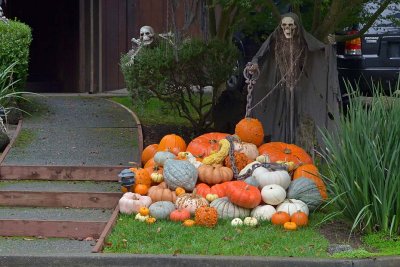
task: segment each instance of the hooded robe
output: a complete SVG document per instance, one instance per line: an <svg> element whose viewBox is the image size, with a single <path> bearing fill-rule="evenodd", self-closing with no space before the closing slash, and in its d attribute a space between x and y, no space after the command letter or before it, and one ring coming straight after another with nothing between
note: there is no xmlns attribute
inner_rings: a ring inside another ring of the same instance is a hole
<svg viewBox="0 0 400 267"><path fill-rule="evenodd" d="M279 25L260 48L251 61L259 65L260 75L254 86L252 97L251 116L260 120L264 127L264 131L267 141L277 141L297 144L311 153L316 145L322 145L322 137L318 128L326 128L330 131L334 130L336 122L339 118L339 106L340 94L335 53L331 45L326 45L309 34L300 24L297 15L289 12L281 17L292 17L297 25L297 32L304 41L305 53L304 62L298 66L300 75L293 89L294 100L290 100L289 88L282 82L282 78L275 56L275 43L278 38L277 34L283 34L283 29ZM290 108L294 115L293 130L291 135ZM290 102L294 103L292 108Z"/></svg>

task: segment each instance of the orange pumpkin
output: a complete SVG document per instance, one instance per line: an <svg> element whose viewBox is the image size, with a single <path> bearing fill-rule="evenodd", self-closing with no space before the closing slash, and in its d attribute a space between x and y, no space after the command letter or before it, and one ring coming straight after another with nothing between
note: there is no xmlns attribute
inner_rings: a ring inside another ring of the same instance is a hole
<svg viewBox="0 0 400 267"><path fill-rule="evenodd" d="M176 195L179 196L186 193L185 189L181 187L177 187L175 190Z"/></svg>
<svg viewBox="0 0 400 267"><path fill-rule="evenodd" d="M293 213L291 217L291 222L297 223L295 224L298 226L306 226L308 223L308 215L306 213L299 211L294 213Z"/></svg>
<svg viewBox="0 0 400 267"><path fill-rule="evenodd" d="M131 168L129 169L135 173L135 183L136 185L140 184L145 185L150 188L152 181L149 173L146 169L142 168Z"/></svg>
<svg viewBox="0 0 400 267"><path fill-rule="evenodd" d="M218 184L217 184L210 187L210 186L204 183L197 184L196 187L196 194L198 194L204 197L205 199L208 194L214 194L218 195L219 198L227 196L226 195L226 186L227 182L224 183Z"/></svg>
<svg viewBox="0 0 400 267"><path fill-rule="evenodd" d="M327 199L327 194L326 187L323 181L320 176L320 175L316 166L312 164L307 164L300 166L294 171L293 178L294 180L302 177L307 178L313 181L316 185L319 190L321 195L323 199Z"/></svg>
<svg viewBox="0 0 400 267"><path fill-rule="evenodd" d="M231 202L241 207L246 208L250 208L248 209L254 208L260 204L261 200L261 195L260 190L256 187L248 184L243 181L233 181L227 182L226 189L226 195Z"/></svg>
<svg viewBox="0 0 400 267"><path fill-rule="evenodd" d="M148 193L149 187L147 185L141 184L136 184L134 189L134 193L136 193L142 195L146 195Z"/></svg>
<svg viewBox="0 0 400 267"><path fill-rule="evenodd" d="M252 118L245 118L238 122L235 128L235 134L238 135L241 141L256 144L254 145L259 146L263 143L264 137L264 132L263 127L261 123L258 119Z"/></svg>
<svg viewBox="0 0 400 267"><path fill-rule="evenodd" d="M148 190L148 195L152 200L153 202L162 201L170 201L174 203L175 203L176 199L176 195L175 191L170 190L167 186L165 182L163 182L159 184L160 185L150 187L149 192Z"/></svg>
<svg viewBox="0 0 400 267"><path fill-rule="evenodd" d="M198 177L201 182L204 182L210 185L216 184L232 180L233 176L233 172L231 168L225 167L220 164L216 164L212 165L201 165L198 169Z"/></svg>
<svg viewBox="0 0 400 267"><path fill-rule="evenodd" d="M150 144L152 145L148 145L142 152L141 159L142 165L145 165L147 161L154 157L155 154L158 150L158 144Z"/></svg>
<svg viewBox="0 0 400 267"><path fill-rule="evenodd" d="M280 142L269 142L271 143L266 143L262 145L258 148L260 155L267 155L271 162L283 161L288 162L293 161L296 165L305 164L312 164L312 158L302 148L297 146L297 145Z"/></svg>
<svg viewBox="0 0 400 267"><path fill-rule="evenodd" d="M239 171L240 171L247 165L252 162L244 153L235 151L234 153L235 165L238 170ZM227 156L224 161L225 166L231 168L232 166L230 158L230 156Z"/></svg>
<svg viewBox="0 0 400 267"><path fill-rule="evenodd" d="M188 145L186 151L189 152L200 161L204 158L208 156L209 156L212 151L218 151L219 149L219 141L229 135L229 134L226 133L212 132L211 133L207 133L199 136L192 140Z"/></svg>
<svg viewBox="0 0 400 267"><path fill-rule="evenodd" d="M287 212L279 211L272 215L271 220L272 224L277 225L283 225L288 222L290 222L290 216Z"/></svg>
<svg viewBox="0 0 400 267"><path fill-rule="evenodd" d="M209 227L213 227L217 224L218 220L218 213L216 208L212 207L207 207L203 206L196 209L195 214L195 221L196 225L199 225Z"/></svg>
<svg viewBox="0 0 400 267"><path fill-rule="evenodd" d="M148 169L148 168L152 168L156 166L156 164L153 157L147 161L143 168Z"/></svg>
<svg viewBox="0 0 400 267"><path fill-rule="evenodd" d="M145 216L149 215L149 210L148 208L143 206L144 207L140 207L139 209L139 213L143 216Z"/></svg>
<svg viewBox="0 0 400 267"><path fill-rule="evenodd" d="M172 211L170 214L170 220L173 221L179 221L183 222L188 219L190 219L191 214L190 213L188 210L184 209L179 209Z"/></svg>
<svg viewBox="0 0 400 267"><path fill-rule="evenodd" d="M170 135L165 135L161 140L158 147L158 151L168 151L175 154L175 155L179 155L177 154L182 151L186 151L186 143L183 138L177 135L173 134L168 134Z"/></svg>
<svg viewBox="0 0 400 267"><path fill-rule="evenodd" d="M284 226L283 224L285 230L287 230L292 231L297 230L297 226L296 223L292 222L286 222L285 224L284 222Z"/></svg>
<svg viewBox="0 0 400 267"><path fill-rule="evenodd" d="M191 227L195 225L195 221L190 219L188 219L184 221L182 225L186 227Z"/></svg>

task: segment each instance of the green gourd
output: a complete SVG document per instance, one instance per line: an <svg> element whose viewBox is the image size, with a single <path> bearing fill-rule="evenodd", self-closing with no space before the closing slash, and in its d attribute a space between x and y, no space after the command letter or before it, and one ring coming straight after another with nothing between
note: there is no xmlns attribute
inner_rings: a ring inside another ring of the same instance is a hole
<svg viewBox="0 0 400 267"><path fill-rule="evenodd" d="M196 167L188 161L184 160L179 160L169 159L165 161L163 173L164 171L164 179L166 183L170 189L174 190L178 187L182 187L187 191L193 191L197 182L198 174Z"/></svg>
<svg viewBox="0 0 400 267"><path fill-rule="evenodd" d="M159 201L150 205L149 210L151 216L156 218L159 219L164 219L169 218L171 212L175 210L176 210L175 204L169 201Z"/></svg>
<svg viewBox="0 0 400 267"><path fill-rule="evenodd" d="M307 204L307 205L311 211L316 209L322 202L322 198L320 193L316 185L311 179L303 178L299 178L297 179L292 181L289 186L287 193L287 198L300 200Z"/></svg>
<svg viewBox="0 0 400 267"><path fill-rule="evenodd" d="M222 197L224 198L219 198L215 200L210 203L210 206L216 208L218 213L219 218L224 218L222 219L231 218L244 218L250 215L250 209L243 208L236 205L230 202L227 197Z"/></svg>

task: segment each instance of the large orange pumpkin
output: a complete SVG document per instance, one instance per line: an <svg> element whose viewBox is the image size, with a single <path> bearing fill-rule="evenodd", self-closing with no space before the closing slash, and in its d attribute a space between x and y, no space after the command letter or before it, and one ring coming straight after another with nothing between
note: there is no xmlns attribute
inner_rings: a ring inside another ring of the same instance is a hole
<svg viewBox="0 0 400 267"><path fill-rule="evenodd" d="M183 138L177 135L173 134L168 134L163 137L160 142L158 148L159 151L168 151L173 153L177 156L179 152L183 152L186 151L186 143Z"/></svg>
<svg viewBox="0 0 400 267"><path fill-rule="evenodd" d="M206 198L207 194L214 194L218 195L219 198L227 196L226 195L226 182L223 183L214 185L210 187L210 186L204 183L201 183L197 184L195 190L196 190L196 194L198 194Z"/></svg>
<svg viewBox="0 0 400 267"><path fill-rule="evenodd" d="M261 123L258 119L252 118L245 118L238 122L238 123L235 128L235 134L238 135L241 141L256 144L254 145L259 146L263 143L264 137L264 132L263 127Z"/></svg>
<svg viewBox="0 0 400 267"><path fill-rule="evenodd" d="M256 187L248 184L243 181L232 181L230 182L226 182L226 195L231 202L241 207L246 208L250 208L248 209L254 208L261 203L261 195L260 190Z"/></svg>
<svg viewBox="0 0 400 267"><path fill-rule="evenodd" d="M219 141L229 135L229 134L226 133L212 132L211 133L207 133L199 136L194 139L188 144L187 149L186 151L191 153L197 159L201 161L205 157L209 156L212 151L218 151L219 149Z"/></svg>
<svg viewBox="0 0 400 267"><path fill-rule="evenodd" d="M307 152L297 145L280 142L269 142L271 143L266 143L262 145L258 148L260 155L268 155L271 162L284 161L289 162L293 162L297 165L304 164L312 164L313 162L311 157L307 153Z"/></svg>
<svg viewBox="0 0 400 267"><path fill-rule="evenodd" d="M158 150L158 144L152 144L150 145L149 145L142 151L141 160L143 166L145 165L147 161L154 157L155 154Z"/></svg>
<svg viewBox="0 0 400 267"><path fill-rule="evenodd" d="M320 175L316 166L312 164L304 164L306 165L299 166L295 171L293 175L294 180L302 177L307 178L313 181L316 185L319 190L321 195L323 199L327 199L327 194L326 187L323 181L320 176Z"/></svg>
<svg viewBox="0 0 400 267"><path fill-rule="evenodd" d="M156 163L155 164L154 158L150 158L146 163L143 168L148 169L146 168L151 168L155 167Z"/></svg>

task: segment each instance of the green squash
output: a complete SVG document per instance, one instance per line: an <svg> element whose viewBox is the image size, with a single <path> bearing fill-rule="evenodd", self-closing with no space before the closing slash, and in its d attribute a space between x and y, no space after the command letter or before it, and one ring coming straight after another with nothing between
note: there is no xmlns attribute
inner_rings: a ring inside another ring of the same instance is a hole
<svg viewBox="0 0 400 267"><path fill-rule="evenodd" d="M164 165L166 160L169 159L174 159L176 158L175 154L172 153L167 151L158 151L154 156L154 161L158 166L162 166Z"/></svg>
<svg viewBox="0 0 400 267"><path fill-rule="evenodd" d="M243 208L236 205L230 202L227 197L222 197L224 198L219 198L215 200L210 203L210 206L216 208L218 213L218 217L223 219L228 218L244 218L249 216L251 210L249 209Z"/></svg>
<svg viewBox="0 0 400 267"><path fill-rule="evenodd" d="M198 172L196 167L188 161L184 160L179 160L169 159L165 161L163 173L164 171L164 180L167 185L170 189L174 190L178 187L181 187L190 192L194 190L197 180L198 176Z"/></svg>
<svg viewBox="0 0 400 267"><path fill-rule="evenodd" d="M316 185L312 180L305 178L299 178L297 179L292 181L289 186L287 193L287 198L300 200L307 204L308 207L311 211L316 209L322 202L322 198L320 193Z"/></svg>

